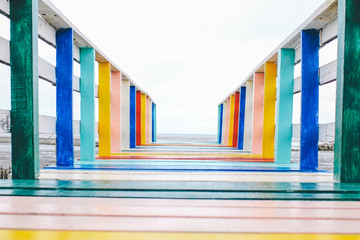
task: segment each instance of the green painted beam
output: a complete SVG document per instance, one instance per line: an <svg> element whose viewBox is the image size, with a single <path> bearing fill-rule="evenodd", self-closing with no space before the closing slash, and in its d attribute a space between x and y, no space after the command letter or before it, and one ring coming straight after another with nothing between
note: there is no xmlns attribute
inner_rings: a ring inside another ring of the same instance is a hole
<svg viewBox="0 0 360 240"><path fill-rule="evenodd" d="M38 0L10 0L10 54L11 76L11 125L12 147L12 179L35 179L39 174L39 137L38 114Z"/></svg>
<svg viewBox="0 0 360 240"><path fill-rule="evenodd" d="M334 174L335 180L345 183L360 183L360 78L360 1L356 0L339 0L338 5L338 44L337 87L336 100L335 149Z"/></svg>

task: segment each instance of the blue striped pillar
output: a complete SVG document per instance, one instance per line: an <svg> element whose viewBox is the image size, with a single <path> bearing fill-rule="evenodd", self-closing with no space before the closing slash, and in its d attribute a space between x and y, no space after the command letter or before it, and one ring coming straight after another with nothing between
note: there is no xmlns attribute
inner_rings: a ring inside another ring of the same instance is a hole
<svg viewBox="0 0 360 240"><path fill-rule="evenodd" d="M81 110L80 133L80 160L89 161L95 160L95 50L92 48L80 48L80 60L81 82L80 86L81 100Z"/></svg>
<svg viewBox="0 0 360 240"><path fill-rule="evenodd" d="M156 127L157 129L156 118L156 104L152 103L152 142L156 142L157 140L157 132Z"/></svg>
<svg viewBox="0 0 360 240"><path fill-rule="evenodd" d="M130 148L135 148L136 146L136 87L134 86L130 86Z"/></svg>
<svg viewBox="0 0 360 240"><path fill-rule="evenodd" d="M73 166L74 162L73 135L73 58L73 33L72 29L61 29L56 32L56 110L57 119L56 124L56 144L57 166Z"/></svg>
<svg viewBox="0 0 360 240"><path fill-rule="evenodd" d="M218 107L218 143L221 144L222 138L222 127L223 121L222 123L223 109L223 104L220 104Z"/></svg>
<svg viewBox="0 0 360 240"><path fill-rule="evenodd" d="M301 123L300 156L300 169L306 171L316 171L318 166L318 137L319 133L318 126L319 102L319 30L309 29L311 30L303 30L301 33L302 58L301 62L302 66L301 81L302 86L301 93Z"/></svg>
<svg viewBox="0 0 360 240"><path fill-rule="evenodd" d="M277 86L276 92L277 98L276 104L276 108L275 139L275 148L274 161L277 163L282 163L286 164L291 162L291 149L292 131L293 97L294 73L295 49L280 49L278 52L278 62L277 66L278 68L277 73L278 73L276 86Z"/></svg>
<svg viewBox="0 0 360 240"><path fill-rule="evenodd" d="M244 142L244 132L245 116L245 112L246 94L246 87L241 87L240 90L240 95L239 114L239 119L238 138L238 148L239 150L243 150Z"/></svg>

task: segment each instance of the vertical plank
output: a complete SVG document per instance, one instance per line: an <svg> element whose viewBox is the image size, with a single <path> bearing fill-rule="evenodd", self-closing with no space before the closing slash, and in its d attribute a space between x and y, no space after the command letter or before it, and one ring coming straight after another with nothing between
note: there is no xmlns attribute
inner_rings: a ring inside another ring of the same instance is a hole
<svg viewBox="0 0 360 240"><path fill-rule="evenodd" d="M246 87L242 87L240 88L239 107L239 115L238 140L238 148L239 150L243 150L244 146L244 133L245 115L246 97Z"/></svg>
<svg viewBox="0 0 360 240"><path fill-rule="evenodd" d="M156 142L156 137L157 139L156 134L156 106L153 102L152 104L152 142Z"/></svg>
<svg viewBox="0 0 360 240"><path fill-rule="evenodd" d="M233 139L233 143L232 147L234 148L238 148L238 138L239 120L239 106L240 94L239 92L235 92L234 105L234 116Z"/></svg>
<svg viewBox="0 0 360 240"><path fill-rule="evenodd" d="M228 139L229 138L228 142L228 146L232 147L233 145L233 140L234 122L234 111L235 103L234 105L235 99L235 98L234 94L230 96L230 104L229 121L229 125L228 129L229 133Z"/></svg>
<svg viewBox="0 0 360 240"><path fill-rule="evenodd" d="M301 65L302 63L301 76L302 80L301 109L301 119L300 152L300 169L306 171L315 171L318 166L318 139L319 135L318 126L319 102L319 73L318 75L319 67L319 30L309 29L311 30L303 30L301 33L302 58Z"/></svg>
<svg viewBox="0 0 360 240"><path fill-rule="evenodd" d="M252 143L252 153L255 154L262 155L262 143L263 135L264 105L264 73L255 73L254 76L254 84L253 107L253 129L252 138L253 136Z"/></svg>
<svg viewBox="0 0 360 240"><path fill-rule="evenodd" d="M89 161L95 160L95 50L92 48L80 48L80 60L81 82L80 86L81 100L81 111L80 134L80 160Z"/></svg>
<svg viewBox="0 0 360 240"><path fill-rule="evenodd" d="M152 102L150 98L149 99L149 137L148 139L149 143L152 143Z"/></svg>
<svg viewBox="0 0 360 240"><path fill-rule="evenodd" d="M98 99L99 105L99 121L98 125L99 139L99 156L102 157L111 156L111 143L110 120L110 63L99 63L99 84L98 89L99 101Z"/></svg>
<svg viewBox="0 0 360 240"><path fill-rule="evenodd" d="M122 76L121 72L117 71L113 71L115 72L111 72L111 93L110 98L111 104L110 108L111 112L111 123L110 121L111 130L110 128L111 134L111 152L113 153L117 153L121 152L121 94Z"/></svg>
<svg viewBox="0 0 360 240"><path fill-rule="evenodd" d="M360 1L354 0L339 0L338 4L339 8L338 21L338 52L336 110L336 123L335 146L334 179L343 183L360 183L360 146L359 148L360 139L360 82L359 78L360 74L360 34Z"/></svg>
<svg viewBox="0 0 360 240"><path fill-rule="evenodd" d="M245 107L244 128L244 139L243 150L248 151L252 151L252 139L253 119L253 81L246 81L246 86Z"/></svg>
<svg viewBox="0 0 360 240"><path fill-rule="evenodd" d="M276 112L275 137L275 150L274 161L277 163L282 163L287 164L291 162L291 150L292 128L293 102L294 69L295 53L295 49L280 49L278 52L278 69L277 86L276 93L277 91Z"/></svg>
<svg viewBox="0 0 360 240"><path fill-rule="evenodd" d="M149 143L148 138L149 140L149 98L150 97L146 96L145 105L145 126L146 124L145 129L145 144L148 144Z"/></svg>
<svg viewBox="0 0 360 240"><path fill-rule="evenodd" d="M223 104L220 104L218 107L218 143L221 144L222 140L222 130L223 120L222 122L223 118Z"/></svg>
<svg viewBox="0 0 360 240"><path fill-rule="evenodd" d="M121 109L121 148L122 150L126 150L130 148L130 81L127 79L123 78L122 81L122 88Z"/></svg>
<svg viewBox="0 0 360 240"><path fill-rule="evenodd" d="M224 101L223 104L223 111L222 120L223 118L222 123L223 123L222 126L222 134L221 138L222 142L220 143L225 144L226 132L226 122L227 106L227 101Z"/></svg>
<svg viewBox="0 0 360 240"><path fill-rule="evenodd" d="M226 117L225 134L225 139L224 143L227 147L229 144L229 127L230 123L229 125L230 115L230 99L229 97L226 101Z"/></svg>
<svg viewBox="0 0 360 240"><path fill-rule="evenodd" d="M72 29L60 29L56 31L56 85L56 114L57 118L56 123L56 144L57 166L73 166L74 162L73 133L73 82L73 33Z"/></svg>
<svg viewBox="0 0 360 240"><path fill-rule="evenodd" d="M10 36L11 40L10 49L11 85L11 134L12 140L11 144L12 148L12 179L35 179L39 174L39 141L38 98L38 28L38 0L26 0L22 1L10 0Z"/></svg>
<svg viewBox="0 0 360 240"><path fill-rule="evenodd" d="M136 146L136 87L134 86L130 86L130 148L135 148Z"/></svg>
<svg viewBox="0 0 360 240"><path fill-rule="evenodd" d="M141 96L141 145L145 145L146 143L145 135L146 129L146 95L142 93Z"/></svg>
<svg viewBox="0 0 360 240"><path fill-rule="evenodd" d="M264 113L263 128L262 151L263 158L274 158L274 151L275 129L275 115L276 93L276 83L277 67L275 63L269 62L265 63L264 86Z"/></svg>
<svg viewBox="0 0 360 240"><path fill-rule="evenodd" d="M141 117L142 113L141 104L141 91L136 91L136 145L139 146L141 145L142 133L142 122Z"/></svg>

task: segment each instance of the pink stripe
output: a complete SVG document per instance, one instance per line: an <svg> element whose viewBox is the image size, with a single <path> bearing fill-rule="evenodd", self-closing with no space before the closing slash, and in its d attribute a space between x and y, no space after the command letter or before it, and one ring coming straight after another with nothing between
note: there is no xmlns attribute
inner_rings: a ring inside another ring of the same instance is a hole
<svg viewBox="0 0 360 240"><path fill-rule="evenodd" d="M121 130L120 123L121 100L121 73L119 72L111 72L111 151L114 152L119 152L121 151L120 142L121 135L120 134L120 128Z"/></svg>
<svg viewBox="0 0 360 240"><path fill-rule="evenodd" d="M252 152L253 154L257 154L261 155L262 154L262 150L263 120L264 98L264 73L255 73L254 76L254 100L253 104L254 108L253 111L253 133Z"/></svg>

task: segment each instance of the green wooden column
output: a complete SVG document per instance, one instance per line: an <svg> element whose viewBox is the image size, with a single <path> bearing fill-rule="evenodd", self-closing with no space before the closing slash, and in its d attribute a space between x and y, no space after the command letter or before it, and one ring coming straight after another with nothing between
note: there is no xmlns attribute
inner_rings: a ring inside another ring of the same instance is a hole
<svg viewBox="0 0 360 240"><path fill-rule="evenodd" d="M356 0L339 0L338 5L338 44L337 77L336 109L335 148L334 175L335 180L345 183L360 183L360 10L360 1Z"/></svg>
<svg viewBox="0 0 360 240"><path fill-rule="evenodd" d="M38 0L10 0L10 54L11 76L11 124L12 146L12 179L35 179L39 174L39 138L38 115Z"/></svg>

